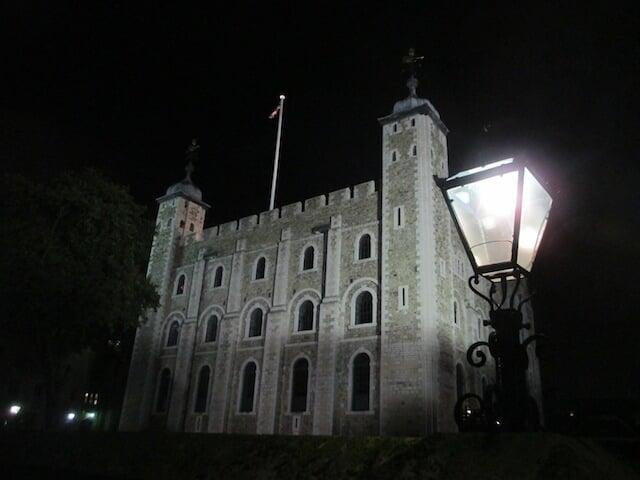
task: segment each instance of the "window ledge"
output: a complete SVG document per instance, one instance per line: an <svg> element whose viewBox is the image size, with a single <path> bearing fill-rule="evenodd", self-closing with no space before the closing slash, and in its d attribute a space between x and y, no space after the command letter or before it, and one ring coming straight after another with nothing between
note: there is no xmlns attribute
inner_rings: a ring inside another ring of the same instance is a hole
<svg viewBox="0 0 640 480"><path fill-rule="evenodd" d="M316 333L316 329L311 329L313 330L296 330L291 334L294 335L303 335L314 334Z"/></svg>
<svg viewBox="0 0 640 480"><path fill-rule="evenodd" d="M358 329L374 327L377 325L376 322L372 322L370 323L354 324L350 324L348 328L351 329Z"/></svg>
<svg viewBox="0 0 640 480"><path fill-rule="evenodd" d="M359 258L354 260L354 263L359 264L370 262L376 260L376 257L372 256L371 257L360 259Z"/></svg>
<svg viewBox="0 0 640 480"><path fill-rule="evenodd" d="M346 415L361 416L370 416L375 415L375 410L359 411L354 411L350 410L345 412Z"/></svg>
<svg viewBox="0 0 640 480"><path fill-rule="evenodd" d="M319 267L315 267L311 269L300 269L298 272L299 275L309 273L319 272Z"/></svg>

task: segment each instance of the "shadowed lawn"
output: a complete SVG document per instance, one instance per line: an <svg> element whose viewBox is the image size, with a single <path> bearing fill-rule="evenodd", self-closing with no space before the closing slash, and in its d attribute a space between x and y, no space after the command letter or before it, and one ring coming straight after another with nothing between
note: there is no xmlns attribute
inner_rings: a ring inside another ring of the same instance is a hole
<svg viewBox="0 0 640 480"><path fill-rule="evenodd" d="M86 475L79 478L228 479L459 479L639 479L637 467L610 454L591 440L548 434L509 434L495 435L473 434L440 434L422 438L393 438L365 437L361 438L315 437L129 433L106 434L91 433L19 433L0 435L0 448L3 464L24 472L31 468L45 469L49 472L63 471ZM35 471L37 478L72 478L76 477L39 475ZM632 455L638 455L637 442L632 449Z"/></svg>

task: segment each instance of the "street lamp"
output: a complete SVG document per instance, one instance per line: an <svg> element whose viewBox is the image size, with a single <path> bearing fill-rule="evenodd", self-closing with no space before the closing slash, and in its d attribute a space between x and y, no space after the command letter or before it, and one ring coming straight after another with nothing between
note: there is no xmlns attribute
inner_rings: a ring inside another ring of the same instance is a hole
<svg viewBox="0 0 640 480"><path fill-rule="evenodd" d="M523 321L521 310L528 298L515 304L516 293L521 282L530 272L544 232L552 202L551 196L525 163L508 159L461 172L447 179L434 178L441 189L474 272L468 283L473 292L490 304L490 319L483 324L493 328L487 341L476 342L467 349L467 360L473 367L482 367L488 358L479 347L488 347L496 365L495 403L470 393L461 396L455 407L455 417L460 429L464 430L462 406L467 399L474 398L481 403L484 416L484 428L494 425L513 431L523 430L529 422L536 422L537 418L531 418L537 410L527 392L525 372L528 366L526 346L540 336L534 335L520 342L520 330L530 328ZM483 294L477 287L480 275L491 282L488 294ZM495 298L498 285L502 294Z"/></svg>

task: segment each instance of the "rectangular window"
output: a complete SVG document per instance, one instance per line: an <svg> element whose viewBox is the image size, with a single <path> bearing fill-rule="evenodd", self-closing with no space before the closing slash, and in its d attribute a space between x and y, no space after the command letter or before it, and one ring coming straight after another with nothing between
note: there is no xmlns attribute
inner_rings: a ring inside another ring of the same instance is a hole
<svg viewBox="0 0 640 480"><path fill-rule="evenodd" d="M412 118L411 121L411 126L414 127L415 127L415 118Z"/></svg>
<svg viewBox="0 0 640 480"><path fill-rule="evenodd" d="M406 286L401 286L398 290L398 308L401 309L406 309L408 306L408 287Z"/></svg>
<svg viewBox="0 0 640 480"><path fill-rule="evenodd" d="M394 209L394 227L395 229L402 228L404 225L405 218L404 212L404 208L403 206L399 206Z"/></svg>

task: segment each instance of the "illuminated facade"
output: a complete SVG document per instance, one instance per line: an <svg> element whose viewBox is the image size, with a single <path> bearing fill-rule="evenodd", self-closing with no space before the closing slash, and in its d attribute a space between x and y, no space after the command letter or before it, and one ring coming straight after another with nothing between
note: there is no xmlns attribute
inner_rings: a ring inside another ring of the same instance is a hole
<svg viewBox="0 0 640 480"><path fill-rule="evenodd" d="M121 430L164 428L174 431L340 435L418 435L438 431L456 431L452 410L458 395L466 390L481 393L484 386L492 383L493 367L471 368L465 360L466 347L489 333L480 321L487 318L486 305L467 288L467 279L473 273L433 176L448 177L447 129L430 102L415 95L415 82L408 97L396 103L391 114L380 119L383 140L381 181L365 183L204 230L206 209L200 190L187 179L169 188L159 201L157 226L147 274L160 290L160 307L137 332L121 421ZM540 401L538 361L531 356L528 380L532 396ZM524 313L533 325L532 309L526 304Z"/></svg>

